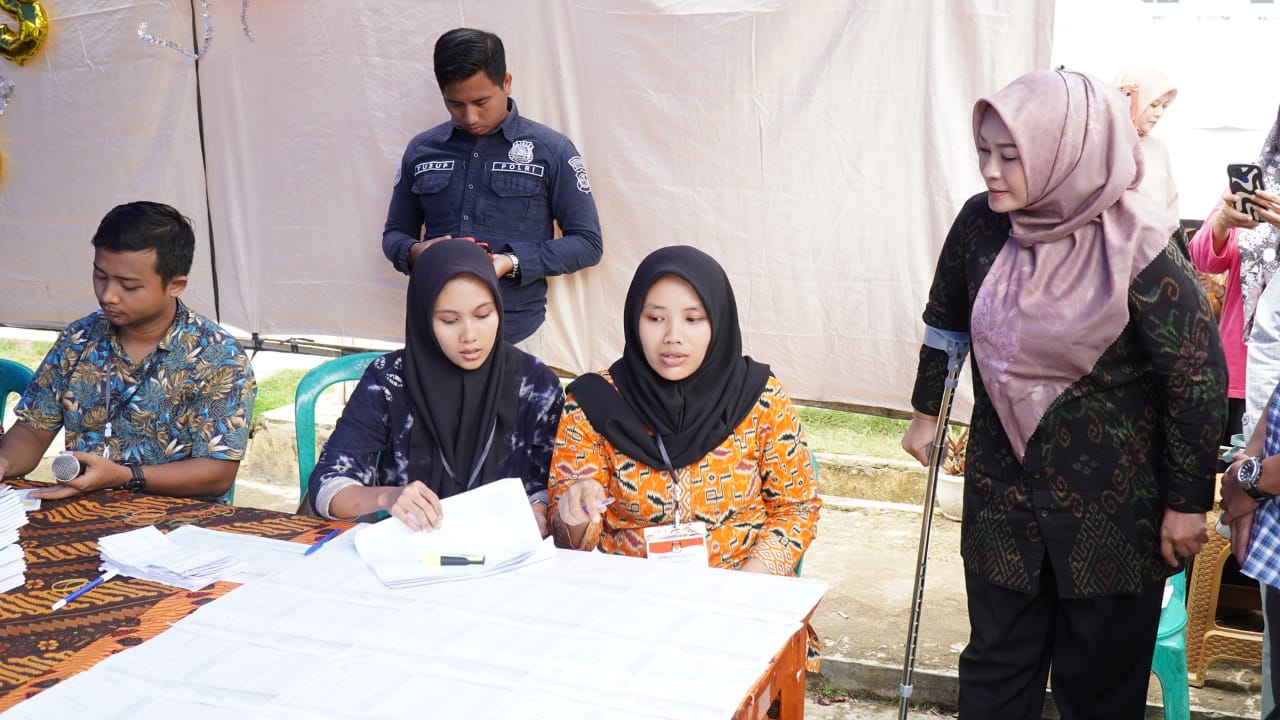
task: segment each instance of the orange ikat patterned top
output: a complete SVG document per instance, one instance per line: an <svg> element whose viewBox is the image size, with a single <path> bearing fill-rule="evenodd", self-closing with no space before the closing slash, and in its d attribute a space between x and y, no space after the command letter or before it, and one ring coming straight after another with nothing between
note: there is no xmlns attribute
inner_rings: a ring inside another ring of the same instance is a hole
<svg viewBox="0 0 1280 720"><path fill-rule="evenodd" d="M754 408L728 438L696 464L676 469L681 491L682 520L701 520L708 526L708 553L711 566L736 569L753 556L766 564L774 575L791 575L814 536L821 505L811 458L795 409L778 380L771 376ZM615 501L604 510L599 547L607 553L645 557L643 528L674 523L674 493L668 474L625 455L593 428L573 396L568 396L553 452L549 482L551 505L549 517L555 517L557 501L578 479L596 478ZM600 374L612 383L609 373Z"/></svg>

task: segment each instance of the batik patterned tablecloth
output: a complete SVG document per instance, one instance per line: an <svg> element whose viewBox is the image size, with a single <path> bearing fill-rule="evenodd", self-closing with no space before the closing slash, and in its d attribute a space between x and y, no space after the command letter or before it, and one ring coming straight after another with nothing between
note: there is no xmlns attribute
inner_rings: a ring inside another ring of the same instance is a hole
<svg viewBox="0 0 1280 720"><path fill-rule="evenodd" d="M19 531L27 565L25 586L0 595L0 711L5 709L118 651L150 639L200 606L236 588L237 584L220 581L195 592L151 582L120 576L100 586L56 612L50 606L99 574L98 537L152 525L165 532L186 524L263 537L314 543L334 528L347 528L349 524L264 510L116 490L62 501L45 501L41 509L29 514L29 523ZM10 481L16 487L35 487L34 482Z"/></svg>

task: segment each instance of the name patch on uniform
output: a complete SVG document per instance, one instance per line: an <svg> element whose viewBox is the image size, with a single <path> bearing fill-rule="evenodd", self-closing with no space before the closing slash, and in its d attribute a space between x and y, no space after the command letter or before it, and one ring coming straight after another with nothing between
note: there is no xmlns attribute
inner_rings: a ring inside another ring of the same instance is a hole
<svg viewBox="0 0 1280 720"><path fill-rule="evenodd" d="M455 163L453 160L445 160L443 161L430 161L417 164L414 169L415 176L425 172L436 171L453 171Z"/></svg>
<svg viewBox="0 0 1280 720"><path fill-rule="evenodd" d="M542 165L508 162L495 161L492 165L491 172L512 172L532 175L540 178L544 176L545 169Z"/></svg>

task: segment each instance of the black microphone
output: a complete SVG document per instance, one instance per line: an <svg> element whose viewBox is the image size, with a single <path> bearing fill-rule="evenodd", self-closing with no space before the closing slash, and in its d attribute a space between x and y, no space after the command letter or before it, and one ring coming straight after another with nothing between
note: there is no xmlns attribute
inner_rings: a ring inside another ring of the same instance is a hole
<svg viewBox="0 0 1280 720"><path fill-rule="evenodd" d="M79 462L75 456L69 453L63 453L54 458L51 464L51 470L55 480L59 483L66 483L72 480L78 476L84 474L87 468Z"/></svg>

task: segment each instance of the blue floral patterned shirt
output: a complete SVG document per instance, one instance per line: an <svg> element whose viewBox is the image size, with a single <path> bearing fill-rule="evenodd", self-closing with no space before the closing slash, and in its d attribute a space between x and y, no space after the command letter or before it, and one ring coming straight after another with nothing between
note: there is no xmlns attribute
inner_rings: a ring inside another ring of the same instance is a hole
<svg viewBox="0 0 1280 720"><path fill-rule="evenodd" d="M37 431L65 430L66 449L100 455L106 445L108 457L116 462L135 461L148 466L195 458L240 461L245 454L256 387L251 365L239 343L214 322L188 309L179 299L174 323L149 357L134 361L121 346L115 329L99 311L67 325L39 367L15 411L20 420Z"/></svg>
<svg viewBox="0 0 1280 720"><path fill-rule="evenodd" d="M352 485L378 486L403 486L408 480L410 429L412 422L411 402L403 381L403 349L376 358L366 370L324 447L309 481L308 498L314 512L328 518L331 499L340 491ZM509 436L501 440L506 444L499 477L520 477L530 497L546 494L550 462L565 396L559 380L538 358L523 352L518 352L523 364L515 424Z"/></svg>

